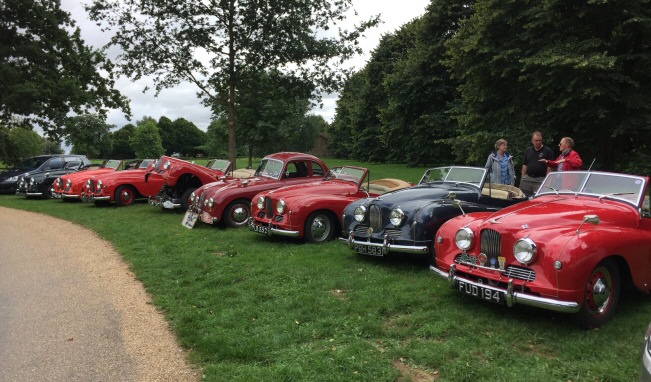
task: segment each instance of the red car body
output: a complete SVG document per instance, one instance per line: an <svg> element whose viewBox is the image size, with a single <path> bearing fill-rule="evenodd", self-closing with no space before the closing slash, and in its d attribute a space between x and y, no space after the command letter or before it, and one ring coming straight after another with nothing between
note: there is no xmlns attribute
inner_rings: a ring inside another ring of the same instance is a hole
<svg viewBox="0 0 651 382"><path fill-rule="evenodd" d="M98 167L96 166L89 166L87 169L73 173L64 175L56 179L53 183L53 196L60 199L67 200L80 200L85 184L92 176L103 173L119 171L123 161L117 160L107 160ZM139 160L135 164L139 164ZM124 167L128 167L126 163Z"/></svg>
<svg viewBox="0 0 651 382"><path fill-rule="evenodd" d="M146 181L155 174L159 176L164 180L163 185L156 194L149 199L149 203L153 206L157 206L167 209L176 209L187 210L189 197L193 191L205 184L224 178L231 169L231 165L230 161L217 159L210 160L206 166L197 165L191 162L168 156L163 156L156 162L155 166L150 167L147 171Z"/></svg>
<svg viewBox="0 0 651 382"><path fill-rule="evenodd" d="M191 196L189 213L183 218L183 224L190 229L199 217L203 223L213 224L221 222L230 227L241 227L246 225L250 216L250 207L252 198L260 192L297 184L307 183L321 180L328 171L326 164L317 157L307 154L291 152L281 152L264 157L252 178L248 179L225 179L207 184L197 189Z"/></svg>
<svg viewBox="0 0 651 382"><path fill-rule="evenodd" d="M251 208L250 230L271 236L282 236L302 238L307 242L316 243L328 241L335 237L340 235L341 229L340 217L345 207L352 202L361 198L377 197L387 192L412 186L409 182L396 179L382 179L368 183L369 171L365 168L350 166L332 168L322 181L285 187L270 191L261 192L254 197Z"/></svg>
<svg viewBox="0 0 651 382"><path fill-rule="evenodd" d="M494 213L473 213L451 219L442 226L436 235L436 264L430 268L448 281L459 291L485 300L509 305L523 304L561 312L576 313L574 317L581 326L592 328L601 326L611 318L618 303L622 286L628 281L642 291L649 292L651 288L651 217L645 192L648 188L648 177L599 172L575 172L550 173L533 199L503 209Z"/></svg>
<svg viewBox="0 0 651 382"><path fill-rule="evenodd" d="M95 175L89 179L84 187L81 199L85 202L103 203L115 201L119 206L127 206L133 204L136 199L143 198L148 198L157 194L165 181L159 176L151 176L147 183L145 180L145 175L148 167L152 167L155 161L152 159L145 159L140 164L138 168L133 170L99 174Z"/></svg>

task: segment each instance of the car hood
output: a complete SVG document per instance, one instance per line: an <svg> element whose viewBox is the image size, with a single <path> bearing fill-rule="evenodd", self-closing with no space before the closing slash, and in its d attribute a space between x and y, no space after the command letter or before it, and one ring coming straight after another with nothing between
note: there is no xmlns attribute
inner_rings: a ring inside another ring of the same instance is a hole
<svg viewBox="0 0 651 382"><path fill-rule="evenodd" d="M0 181L5 180L14 176L19 176L24 174L30 171L30 169L9 169L0 173Z"/></svg>
<svg viewBox="0 0 651 382"><path fill-rule="evenodd" d="M601 220L600 224L616 225L622 227L635 227L639 221L639 215L635 208L624 203L610 200L600 200L596 197L582 196L569 196L543 196L508 207L494 213L482 223L482 228L491 228L499 231L512 230L529 230L533 232L551 230L559 232L568 229L576 231L586 215L597 215Z"/></svg>
<svg viewBox="0 0 651 382"><path fill-rule="evenodd" d="M109 181L114 181L120 179L143 179L144 182L144 177L147 169L132 169L130 170L119 171L96 174L92 177L96 180L101 180L105 183Z"/></svg>
<svg viewBox="0 0 651 382"><path fill-rule="evenodd" d="M429 204L440 201L446 198L450 192L456 192L456 199L468 201L476 202L478 197L478 189L468 185L461 185L453 183L446 183L442 182L426 185L420 185L409 188L398 190L394 192L386 194L372 200L372 204L378 204L390 207L399 205L402 206L413 206Z"/></svg>
<svg viewBox="0 0 651 382"><path fill-rule="evenodd" d="M115 172L116 170L109 168L100 168L102 169L88 170L84 170L80 171L70 174L66 175L65 179L68 180L75 181L78 179L86 179L98 174L106 173L111 172Z"/></svg>
<svg viewBox="0 0 651 382"><path fill-rule="evenodd" d="M356 194L358 187L356 184L350 182L333 180L327 181L318 181L307 183L288 186L273 190L266 195L277 200L278 199L288 199L294 197L299 197L323 195L336 195L347 196Z"/></svg>
<svg viewBox="0 0 651 382"><path fill-rule="evenodd" d="M270 184L280 184L278 180L261 177L253 177L255 178L242 179L236 178L226 179L206 184L198 189L195 195L200 195L201 193L205 193L207 197L213 196L215 193L233 189L250 188L256 188L256 186L262 186Z"/></svg>

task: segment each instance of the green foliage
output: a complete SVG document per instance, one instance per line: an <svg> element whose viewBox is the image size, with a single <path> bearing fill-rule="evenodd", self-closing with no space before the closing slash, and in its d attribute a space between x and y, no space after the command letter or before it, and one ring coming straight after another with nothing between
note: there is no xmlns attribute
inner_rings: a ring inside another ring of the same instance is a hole
<svg viewBox="0 0 651 382"><path fill-rule="evenodd" d="M17 127L9 130L7 134L6 151L5 159L3 161L6 165L12 166L27 158L42 154L44 145L44 139L36 132L29 128Z"/></svg>
<svg viewBox="0 0 651 382"><path fill-rule="evenodd" d="M131 146L135 153L137 158L145 159L148 158L152 159L160 157L164 153L164 149L162 145L162 140L160 136L160 131L154 120L146 120L138 125L129 141Z"/></svg>
<svg viewBox="0 0 651 382"><path fill-rule="evenodd" d="M134 135L136 128L133 124L127 124L120 129L110 133L110 137L111 145L102 149L103 158L120 159L128 159L137 157L134 150L130 144L130 138Z"/></svg>
<svg viewBox="0 0 651 382"><path fill-rule="evenodd" d="M85 45L80 36L80 32L68 14L60 9L60 1L32 0L3 0L0 12L0 76L2 84L0 95L0 122L7 123L15 116L22 116L39 125L55 139L59 137L61 126L65 125L69 112L80 114L92 109L104 116L109 109L121 109L129 113L128 101L114 88L113 66L101 50L95 50Z"/></svg>
<svg viewBox="0 0 651 382"><path fill-rule="evenodd" d="M330 93L338 89L348 73L339 64L362 51L356 42L365 30L376 25L379 20L375 17L358 23L352 30L339 29L337 33L331 33L341 24L352 4L352 0L288 0L270 2L224 0L208 6L202 1L171 2L164 0L147 0L136 2L126 2L118 0L95 0L87 7L91 19L102 23L114 32L110 44L121 47L124 53L119 56L120 73L133 78L152 76L157 92L187 80L197 85L202 100L213 109L215 119L226 116L229 135L229 159L235 162L237 125L241 120L238 111L245 98L240 98L239 91L243 84L271 71L278 71L286 77L314 85L314 96L319 100L319 94ZM196 59L196 51L201 51L203 59Z"/></svg>
<svg viewBox="0 0 651 382"><path fill-rule="evenodd" d="M60 142L57 142L49 139L45 139L43 145L43 151L42 149L43 154L64 154L64 151L61 146Z"/></svg>
<svg viewBox="0 0 651 382"><path fill-rule="evenodd" d="M70 145L74 145L74 152L86 155L89 159L95 157L105 148L110 147L111 143L109 136L110 130L113 126L106 123L104 118L97 114L84 114L75 117L71 117L63 130L66 144Z"/></svg>

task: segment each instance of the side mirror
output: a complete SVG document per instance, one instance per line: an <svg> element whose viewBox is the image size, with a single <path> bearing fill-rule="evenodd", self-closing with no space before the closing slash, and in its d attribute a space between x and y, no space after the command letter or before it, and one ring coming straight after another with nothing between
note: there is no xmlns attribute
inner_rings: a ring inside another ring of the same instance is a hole
<svg viewBox="0 0 651 382"><path fill-rule="evenodd" d="M456 201L456 196L457 196L455 192L449 192L447 196L447 198L452 199L450 200Z"/></svg>
<svg viewBox="0 0 651 382"><path fill-rule="evenodd" d="M600 219L598 215L585 215L582 223L577 230L577 234L580 234L581 232L580 230L585 223L589 223L594 225L598 225L600 223Z"/></svg>

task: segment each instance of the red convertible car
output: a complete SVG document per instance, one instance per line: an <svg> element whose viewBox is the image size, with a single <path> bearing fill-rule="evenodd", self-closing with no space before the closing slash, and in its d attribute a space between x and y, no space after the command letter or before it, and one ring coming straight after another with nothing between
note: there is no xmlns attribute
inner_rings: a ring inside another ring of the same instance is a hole
<svg viewBox="0 0 651 382"><path fill-rule="evenodd" d="M145 175L147 168L153 166L154 159L144 159L140 164L138 168L134 170L100 174L92 177L87 181L82 193L82 200L85 202L104 203L115 201L118 206L127 206L133 204L136 199L141 198L148 198L158 192L164 183L163 177L155 176L150 177L149 181L145 183Z"/></svg>
<svg viewBox="0 0 651 382"><path fill-rule="evenodd" d="M453 218L442 226L436 235L436 264L430 267L437 274L447 279L453 287L460 292L488 301L512 306L522 304L560 312L573 313L579 325L589 328L600 327L612 317L619 302L622 286L630 284L645 292L651 291L651 221L648 198L644 196L648 188L649 177L600 172L578 171L549 173L534 198L493 213L472 213ZM457 201L459 208L463 209L463 204Z"/></svg>
<svg viewBox="0 0 651 382"><path fill-rule="evenodd" d="M261 234L301 238L310 243L318 243L328 241L335 237L340 235L341 229L340 217L345 207L352 202L361 198L376 197L391 191L412 186L409 182L396 179L381 179L369 182L369 171L365 168L349 166L331 168L322 181L317 182L285 187L275 190L262 192L254 197L251 209L250 229Z"/></svg>
<svg viewBox="0 0 651 382"><path fill-rule="evenodd" d="M122 160L108 160L99 165L91 165L80 171L58 177L53 183L53 196L60 199L67 200L80 200L84 185L85 185L88 179L95 175L108 172L114 172L119 170L122 164ZM140 161L135 161L124 164L125 169L137 167Z"/></svg>
<svg viewBox="0 0 651 382"><path fill-rule="evenodd" d="M155 165L148 169L145 182L153 175L158 175L164 179L163 185L156 194L149 198L149 204L167 209L176 209L187 210L189 198L192 192L203 185L207 184L226 177L231 168L231 164L229 160L213 159L203 166L173 157L162 156Z"/></svg>
<svg viewBox="0 0 651 382"><path fill-rule="evenodd" d="M291 185L313 182L322 179L328 170L327 166L317 157L307 154L291 152L281 152L264 157L259 165L252 178L244 179L225 178L220 181L209 183L197 189L190 197L190 207L183 220L182 224L191 229L199 218L205 223L212 224L223 222L228 227L241 227L246 225L250 216L251 199L260 192Z"/></svg>

